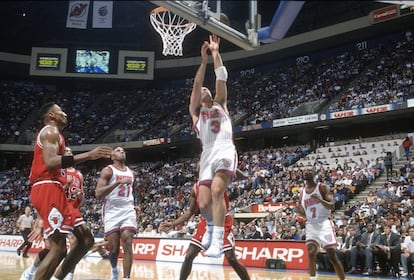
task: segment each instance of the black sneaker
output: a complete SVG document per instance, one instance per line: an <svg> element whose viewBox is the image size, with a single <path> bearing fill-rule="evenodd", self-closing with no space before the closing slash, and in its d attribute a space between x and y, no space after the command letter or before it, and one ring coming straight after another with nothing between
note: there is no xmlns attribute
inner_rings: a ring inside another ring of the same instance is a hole
<svg viewBox="0 0 414 280"><path fill-rule="evenodd" d="M29 256L27 254L23 254L23 258L29 258Z"/></svg>
<svg viewBox="0 0 414 280"><path fill-rule="evenodd" d="M21 255L21 251L18 249L17 251L17 255L20 256Z"/></svg>

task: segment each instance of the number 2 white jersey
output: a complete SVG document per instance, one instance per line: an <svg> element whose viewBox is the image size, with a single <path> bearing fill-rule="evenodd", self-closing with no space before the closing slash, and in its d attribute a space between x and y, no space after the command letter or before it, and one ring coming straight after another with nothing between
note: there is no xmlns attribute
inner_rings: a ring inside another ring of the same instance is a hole
<svg viewBox="0 0 414 280"><path fill-rule="evenodd" d="M322 195L320 191L320 184L318 183L313 192L309 193L306 193L306 189L304 188L303 187L302 194L302 199L301 204L304 210L306 215L307 221L308 222L312 224L316 224L321 223L329 219L330 214L331 212L332 211L324 207L320 201L311 197L313 194L317 194L318 196L322 198Z"/></svg>
<svg viewBox="0 0 414 280"><path fill-rule="evenodd" d="M214 143L219 143L228 142L233 143L233 133L232 122L230 117L220 104L214 102L212 107L210 108L203 106L201 108L199 117L194 127L197 134L197 136L200 140L203 147L210 147Z"/></svg>
<svg viewBox="0 0 414 280"><path fill-rule="evenodd" d="M105 209L109 210L114 207L117 208L133 208L134 204L133 193L133 188L134 176L132 171L127 167L123 170L121 170L112 165L107 166L112 170L112 176L108 183L109 185L121 180L125 178L131 178L131 184L123 184L119 185L110 192L105 198Z"/></svg>

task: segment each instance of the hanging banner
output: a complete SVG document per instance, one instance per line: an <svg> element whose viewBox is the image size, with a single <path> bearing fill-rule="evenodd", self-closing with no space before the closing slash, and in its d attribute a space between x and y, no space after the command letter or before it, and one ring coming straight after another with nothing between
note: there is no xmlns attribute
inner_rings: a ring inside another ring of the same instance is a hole
<svg viewBox="0 0 414 280"><path fill-rule="evenodd" d="M93 4L93 14L92 27L95 28L112 28L113 5L113 1L94 1Z"/></svg>
<svg viewBox="0 0 414 280"><path fill-rule="evenodd" d="M89 2L91 1L69 1L69 7L68 11L66 27L71 28L86 29L87 25L89 6Z"/></svg>

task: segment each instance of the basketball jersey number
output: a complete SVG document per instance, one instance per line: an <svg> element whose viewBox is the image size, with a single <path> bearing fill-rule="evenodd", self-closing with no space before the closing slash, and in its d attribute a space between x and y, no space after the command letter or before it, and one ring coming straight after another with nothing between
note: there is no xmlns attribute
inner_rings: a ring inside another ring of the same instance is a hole
<svg viewBox="0 0 414 280"><path fill-rule="evenodd" d="M211 121L211 128L212 126L211 130L212 132L217 134L218 132L219 134L221 126L220 121L216 120L212 120L214 121Z"/></svg>
<svg viewBox="0 0 414 280"><path fill-rule="evenodd" d="M310 210L312 213L312 218L315 219L317 217L316 212L316 207L311 207Z"/></svg>
<svg viewBox="0 0 414 280"><path fill-rule="evenodd" d="M130 189L128 185L123 184L118 187L118 196L121 197L129 197Z"/></svg>
<svg viewBox="0 0 414 280"><path fill-rule="evenodd" d="M68 199L76 200L77 198L77 193L76 195L75 191L77 188L77 187L72 185L67 188L66 189L66 195Z"/></svg>

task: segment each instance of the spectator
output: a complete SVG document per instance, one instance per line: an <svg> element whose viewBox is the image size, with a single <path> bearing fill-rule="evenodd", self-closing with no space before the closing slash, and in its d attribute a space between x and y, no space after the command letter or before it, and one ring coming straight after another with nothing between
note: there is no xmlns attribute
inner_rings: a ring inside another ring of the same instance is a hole
<svg viewBox="0 0 414 280"><path fill-rule="evenodd" d="M388 180L392 177L393 169L392 153L391 152L387 152L385 157L384 158L384 164L386 171L387 180Z"/></svg>
<svg viewBox="0 0 414 280"><path fill-rule="evenodd" d="M271 235L268 231L267 227L265 226L263 226L261 227L262 233L261 239L268 240L272 240L272 236Z"/></svg>
<svg viewBox="0 0 414 280"><path fill-rule="evenodd" d="M403 277L407 277L408 276L408 272L412 270L412 263L414 260L414 227L410 227L408 231L410 236L406 236L402 245L401 262L403 269L401 276Z"/></svg>
<svg viewBox="0 0 414 280"><path fill-rule="evenodd" d="M144 232L143 233L143 237L155 237L157 236L157 232L154 228L152 224L148 224Z"/></svg>
<svg viewBox="0 0 414 280"><path fill-rule="evenodd" d="M367 231L362 234L361 239L357 241L355 246L351 249L351 262L350 260L351 269L348 273L354 274L357 273L357 265L359 262L361 269L362 273L365 265L367 269L366 273L369 275L373 275L373 265L374 255L373 253L375 244L379 244L380 235L375 229L373 223L367 223Z"/></svg>
<svg viewBox="0 0 414 280"><path fill-rule="evenodd" d="M401 255L400 235L391 231L391 225L385 224L383 228L384 232L381 236L379 244L375 246L375 250L374 254L378 261L380 266L382 275L387 275L390 273L390 269L392 269L392 277L399 277L399 269L398 265Z"/></svg>
<svg viewBox="0 0 414 280"><path fill-rule="evenodd" d="M406 159L409 160L410 152L410 148L412 145L413 144L409 137L408 136L403 140L402 145L404 149Z"/></svg>
<svg viewBox="0 0 414 280"><path fill-rule="evenodd" d="M260 231L258 231L256 225L252 224L250 227L250 232L249 239L262 239L262 237Z"/></svg>
<svg viewBox="0 0 414 280"><path fill-rule="evenodd" d="M338 257L341 261L344 265L345 263L344 269L347 270L349 269L351 258L351 251L356 245L360 238L360 236L356 234L356 231L354 225L350 225L349 227L348 225L348 234L349 234L345 239L345 243L344 245L339 252L337 250Z"/></svg>

